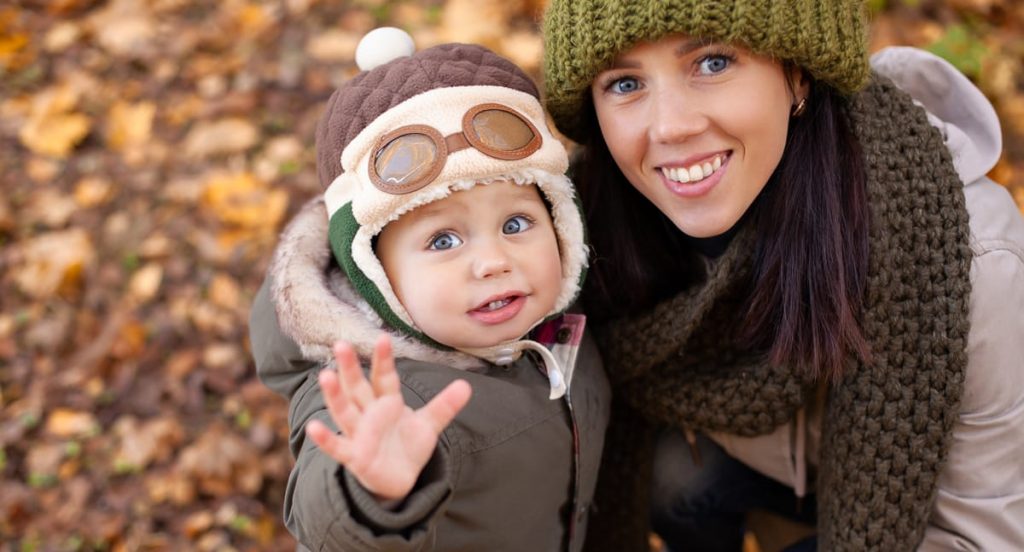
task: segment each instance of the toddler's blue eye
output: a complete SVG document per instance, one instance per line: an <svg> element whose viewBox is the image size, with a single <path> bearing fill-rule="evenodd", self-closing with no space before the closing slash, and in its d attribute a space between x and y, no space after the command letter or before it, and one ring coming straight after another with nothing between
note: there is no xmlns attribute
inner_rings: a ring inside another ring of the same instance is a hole
<svg viewBox="0 0 1024 552"><path fill-rule="evenodd" d="M517 215L512 217L505 222L502 228L502 232L505 234L514 234L522 232L532 226L532 222L526 217L521 215Z"/></svg>
<svg viewBox="0 0 1024 552"><path fill-rule="evenodd" d="M462 239L451 233L446 232L437 235L432 238L429 248L433 250L449 250L462 244Z"/></svg>
<svg viewBox="0 0 1024 552"><path fill-rule="evenodd" d="M629 77L625 77L616 80L612 83L611 88L615 93L627 93L635 91L639 88L639 83L635 78Z"/></svg>

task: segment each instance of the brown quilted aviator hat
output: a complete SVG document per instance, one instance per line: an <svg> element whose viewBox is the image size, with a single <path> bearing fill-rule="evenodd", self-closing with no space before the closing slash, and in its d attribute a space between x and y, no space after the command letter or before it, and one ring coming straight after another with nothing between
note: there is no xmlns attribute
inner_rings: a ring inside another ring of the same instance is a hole
<svg viewBox="0 0 1024 552"><path fill-rule="evenodd" d="M565 175L569 162L563 145L550 134L534 82L514 64L482 46L462 44L443 44L398 58L360 73L333 92L316 130L318 174L325 191L331 249L353 285L388 325L433 345L440 346L421 333L398 300L373 249L373 238L390 222L416 208L477 185L506 180L521 185L536 185L550 206L562 260L563 285L553 315L565 309L575 299L586 261L582 220L569 179Z"/></svg>

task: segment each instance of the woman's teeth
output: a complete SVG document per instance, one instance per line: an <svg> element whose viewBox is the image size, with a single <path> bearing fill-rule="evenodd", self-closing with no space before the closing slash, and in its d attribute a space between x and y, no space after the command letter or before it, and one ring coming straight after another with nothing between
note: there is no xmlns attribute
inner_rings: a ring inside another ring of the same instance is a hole
<svg viewBox="0 0 1024 552"><path fill-rule="evenodd" d="M722 164L722 155L716 155L712 160L692 165L688 168L662 168L662 172L668 179L682 183L698 182L710 176L720 168Z"/></svg>

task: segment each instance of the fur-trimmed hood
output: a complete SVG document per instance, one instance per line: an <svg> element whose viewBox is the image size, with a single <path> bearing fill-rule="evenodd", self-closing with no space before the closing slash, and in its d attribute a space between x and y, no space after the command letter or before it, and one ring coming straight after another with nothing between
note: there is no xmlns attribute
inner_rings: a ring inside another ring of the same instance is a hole
<svg viewBox="0 0 1024 552"><path fill-rule="evenodd" d="M328 244L328 224L324 199L318 198L308 202L283 231L268 271L271 298L281 331L296 342L305 358L326 363L333 360L331 349L334 342L341 340L351 343L361 357L368 358L379 333L386 330L391 336L395 356L446 365L461 369L473 369L483 366L483 361L465 353L435 349L421 342L385 328L382 320L353 287L334 259Z"/></svg>

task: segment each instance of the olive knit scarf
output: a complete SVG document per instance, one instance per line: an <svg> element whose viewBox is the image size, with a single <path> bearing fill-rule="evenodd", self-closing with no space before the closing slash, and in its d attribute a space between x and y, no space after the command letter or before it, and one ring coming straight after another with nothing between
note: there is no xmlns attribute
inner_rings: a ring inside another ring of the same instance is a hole
<svg viewBox="0 0 1024 552"><path fill-rule="evenodd" d="M968 326L969 272L968 222L962 186L939 132L928 124L924 111L888 81L877 78L851 101L850 121L863 149L871 210L869 270L862 325L871 348L871 364L851 360L842 382L830 387L823 428L817 485L819 544L821 550L912 550L921 542L936 493L936 481L945 461L963 387ZM722 345L721 335L731 335L742 306L741 287L749 275L754 240L748 225L734 240L728 251L710 264L705 282L633 318L616 321L598 331L609 375L616 384L617 403L607 443L605 463L588 548L635 549L644 546L644 517L652 435L639 427L652 423L752 436L765 433L790 420L816 386L785 366L772 366L762 357L743 356ZM629 543L618 541L614 533L629 530L642 529Z"/></svg>

